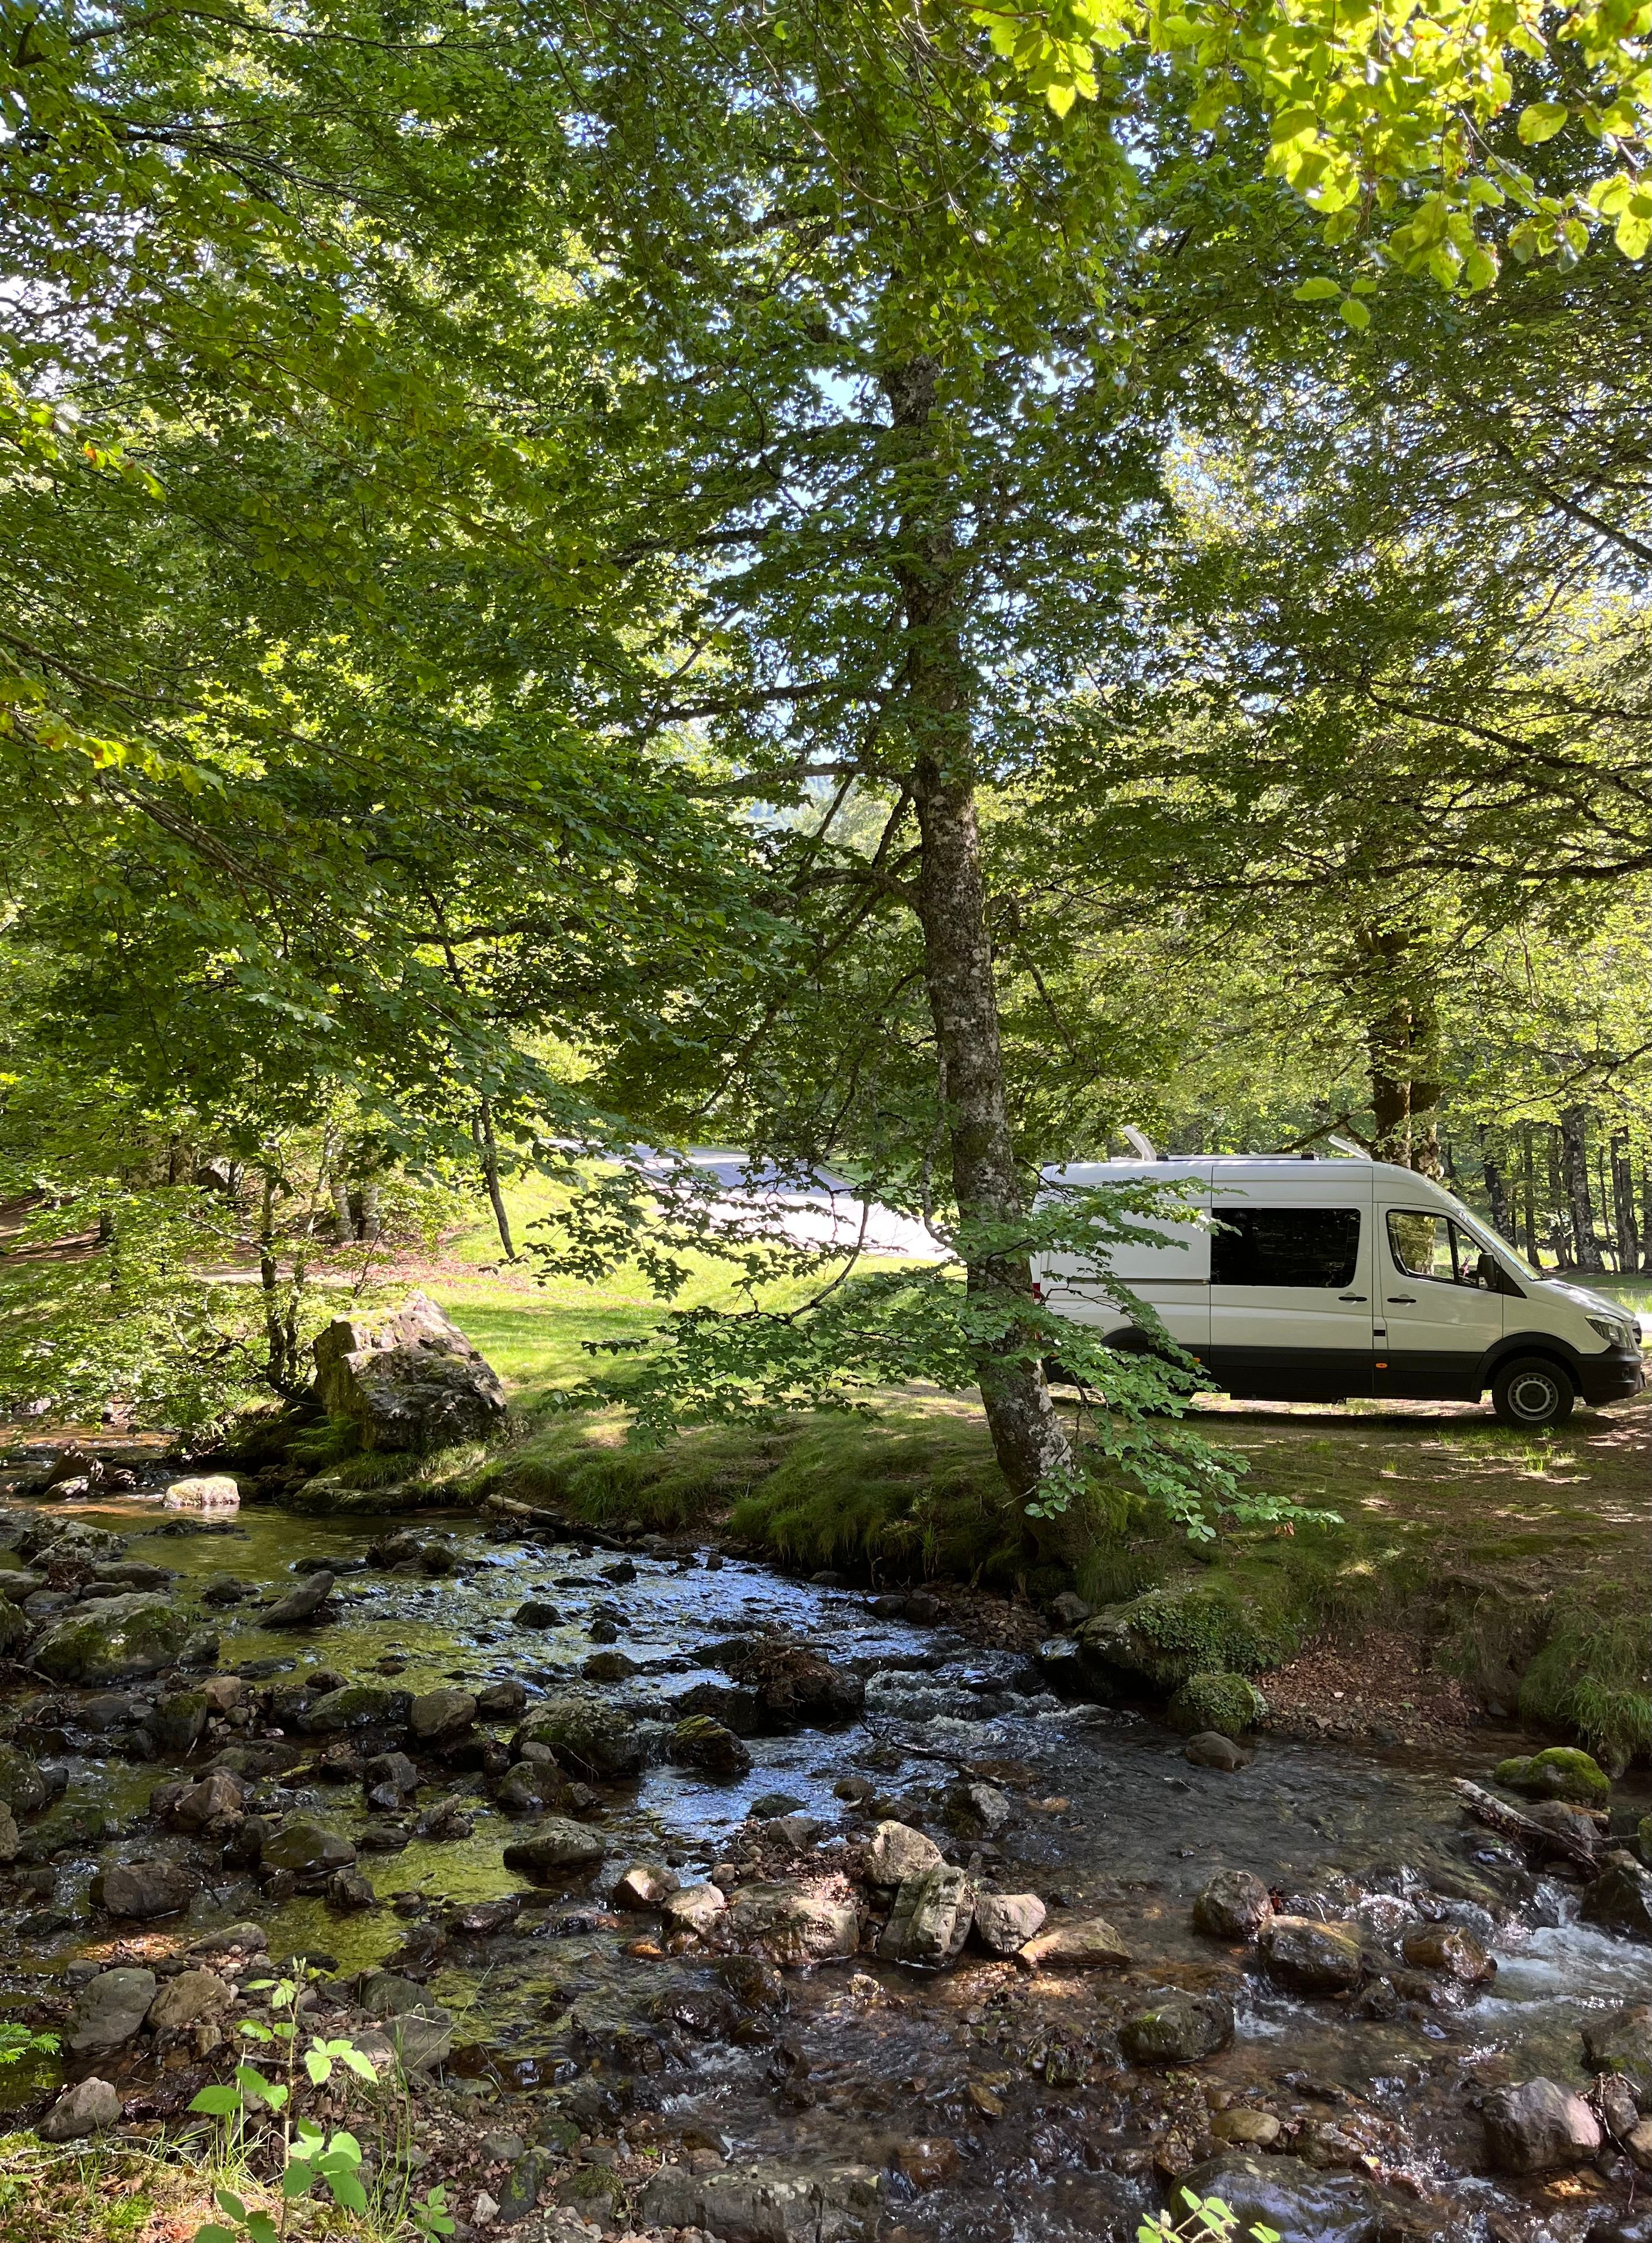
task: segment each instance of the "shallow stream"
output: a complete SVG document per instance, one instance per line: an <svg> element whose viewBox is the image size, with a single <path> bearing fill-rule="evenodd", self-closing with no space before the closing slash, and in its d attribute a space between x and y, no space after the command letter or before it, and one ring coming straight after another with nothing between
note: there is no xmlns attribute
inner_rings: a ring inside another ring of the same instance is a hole
<svg viewBox="0 0 1652 2243"><path fill-rule="evenodd" d="M535 1696L577 1681L602 1606L640 1671L604 1693L652 1715L708 1674L694 1653L734 1632L781 1628L870 1678L868 1712L853 1726L751 1737L752 1772L732 1782L667 1765L602 1792L603 1869L533 1901L505 1937L447 1945L428 1984L462 2021L449 2076L520 2117L523 2091L565 2105L588 2136L671 2132L801 2172L858 2163L892 2170L885 2228L959 2240L1131 2234L1167 2164L1166 2133L1209 2152L1210 2113L1225 2100L1277 2114L1315 2171L1375 2172L1415 2214L1395 2233L1573 2238L1623 2207L1625 2172L1524 2186L1483 2179L1473 2098L1487 2087L1540 2074L1584 2085L1580 2028L1587 2016L1652 1999L1652 1950L1577 1925L1575 1883L1529 1875L1516 1851L1466 1821L1446 1785L1518 1745L1489 1734L1473 1766L1264 1737L1252 1765L1230 1775L1189 1765L1179 1739L1141 1714L1056 1701L1022 1654L978 1650L946 1628L873 1618L863 1593L789 1580L759 1565L658 1544L632 1547L633 1582L604 1580L612 1553L499 1541L473 1519L314 1522L249 1508L226 1531L175 1533L152 1499L83 1503L77 1512L131 1538L128 1555L176 1569L181 1629L210 1576L287 1589L298 1560L328 1559L340 1572L329 1624L273 1634L234 1609L219 1614L219 1671L381 1676L411 1692L519 1678ZM1129 1970L1036 1979L981 1957L927 1979L870 1960L790 1975L790 2087L771 2047L660 2039L655 2010L663 1989L716 1984L708 1962L642 1952L647 1920L603 1921L605 1893L627 1860L665 1859L690 1883L739 1854L748 1809L776 1793L821 1820L824 1868L854 1814L833 1788L848 1775L872 1779L878 1804L947 1837L945 1794L963 1776L1001 1787L1014 1811L995 1840L947 1840L995 1886L1109 1917L1135 1958ZM1379 1935L1418 1913L1453 1916L1493 1947L1499 1975L1478 1999L1362 2017L1346 2002L1287 1997L1190 1927L1190 1901L1217 1868L1252 1869L1301 1913L1358 1912ZM204 1927L250 1916L266 1925L273 1955L307 1953L341 1973L394 1959L434 1903L522 1892L500 1853L517 1832L471 1774L473 1835L359 1856L386 1906L347 1916L302 1897L275 1905L232 1871L175 1926L154 1925L149 1949L181 1945ZM149 1794L179 1766L110 1756L74 1717L91 1693L69 1690L43 1747L67 1769L64 1801L89 1835L59 1850L0 1929L11 2001L75 1958L109 1952L109 1928L85 1900L98 1863L184 1849L142 1819ZM1163 1984L1228 1990L1239 2017L1236 2041L1189 2078L1123 2066L1110 2031L1128 2003ZM448 1544L455 1570L442 1579L349 1569L399 1524ZM369 1818L359 1786L318 1784L283 1795L354 1838ZM562 1625L528 1631L511 1616L529 1596L555 1603ZM40 1721L25 1685L9 1702Z"/></svg>

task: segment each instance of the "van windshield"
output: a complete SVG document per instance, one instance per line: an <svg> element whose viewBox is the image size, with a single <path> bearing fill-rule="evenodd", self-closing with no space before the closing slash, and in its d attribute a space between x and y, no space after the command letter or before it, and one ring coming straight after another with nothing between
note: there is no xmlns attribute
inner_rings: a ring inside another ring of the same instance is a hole
<svg viewBox="0 0 1652 2243"><path fill-rule="evenodd" d="M1520 1252L1499 1235L1491 1230L1460 1202L1451 1198L1449 1203L1461 1224L1481 1246L1494 1252L1518 1272L1541 1282L1543 1273L1531 1265Z"/></svg>

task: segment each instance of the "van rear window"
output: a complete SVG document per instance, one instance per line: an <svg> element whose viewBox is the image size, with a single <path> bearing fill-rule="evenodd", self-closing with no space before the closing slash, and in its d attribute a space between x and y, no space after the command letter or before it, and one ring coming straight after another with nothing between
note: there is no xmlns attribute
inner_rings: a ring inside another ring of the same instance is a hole
<svg viewBox="0 0 1652 2243"><path fill-rule="evenodd" d="M1356 1209L1231 1209L1219 1212L1212 1236L1211 1283L1220 1284L1335 1290L1349 1285L1356 1275L1361 1212Z"/></svg>

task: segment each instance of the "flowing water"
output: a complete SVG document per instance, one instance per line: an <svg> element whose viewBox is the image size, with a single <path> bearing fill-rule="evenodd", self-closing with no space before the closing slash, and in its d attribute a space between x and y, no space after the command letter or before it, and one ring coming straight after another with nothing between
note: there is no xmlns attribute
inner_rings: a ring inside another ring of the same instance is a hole
<svg viewBox="0 0 1652 2243"><path fill-rule="evenodd" d="M605 1580L606 1553L498 1542L473 1519L316 1522L248 1509L225 1532L168 1534L154 1501L133 1497L77 1508L131 1539L129 1554L176 1569L180 1609L213 1574L286 1589L295 1559L325 1559L340 1571L328 1625L275 1634L233 1611L219 1615L221 1669L297 1675L315 1666L414 1691L519 1678L534 1696L576 1681L601 1606L642 1671L604 1693L651 1715L708 1674L695 1652L738 1631L780 1628L872 1677L867 1714L853 1726L752 1738L752 1769L735 1782L665 1765L602 1793L604 1869L532 1900L506 1936L450 1945L435 1958L429 1990L461 2019L450 2076L476 2096L554 2101L589 2135L682 2136L805 2172L869 2165L892 2170L885 2228L955 2239L1130 2234L1173 2145L1209 2152L1211 2110L1224 2103L1272 2111L1321 2174L1365 2166L1415 2209L1407 2233L1579 2237L1623 2187L1595 2173L1521 2189L1481 2179L1474 2098L1487 2086L1541 2073L1581 2085L1583 2018L1652 1997L1652 1950L1576 1924L1576 1884L1531 1875L1511 1848L1464 1821L1446 1780L1484 1768L1516 1741L1490 1740L1473 1767L1266 1737L1251 1766L1230 1775L1190 1767L1176 1737L1142 1714L1056 1701L1023 1657L868 1613L862 1595L789 1580L757 1564L642 1546L630 1584ZM792 1976L783 2051L660 2033L661 1990L717 1985L709 1960L630 1953L648 1920L603 1921L605 1889L628 1859L665 1859L690 1883L734 1855L752 1802L782 1793L825 1824L823 1866L849 1813L833 1786L855 1775L942 1835L945 1794L964 1775L1001 1786L1015 1811L995 1843L964 1841L959 1854L997 1885L1108 1916L1136 1958L1129 1970L1036 1978L979 1957L932 1978L862 1960ZM1409 2003L1388 2018L1283 1995L1190 1927L1190 1899L1220 1867L1253 1869L1302 1913L1358 1914L1379 1938L1423 1912L1456 1917L1493 1946L1500 1967L1489 1992L1453 2007ZM342 1974L393 1959L436 1903L522 1892L500 1853L516 1832L472 1776L472 1835L360 1856L386 1906L347 1916L301 1896L274 1906L230 1870L178 1928L154 1926L148 1949L181 1945L204 1925L251 1916L266 1926L273 1954L306 1953ZM64 1802L89 1835L54 1856L55 1889L20 1896L1 1935L12 2001L75 1957L108 1953L108 1927L85 1900L98 1862L185 1849L142 1820L149 1793L176 1768L107 1756L73 1719L87 1692L54 1692L45 1708L13 1692L68 1775ZM1168 1984L1228 1990L1239 2011L1234 2044L1198 2067L1198 2081L1123 2066L1110 2032L1147 1989ZM439 1580L359 1569L367 1544L404 1523L451 1547L455 1571ZM316 1785L282 1792L352 1836L368 1818L359 1786ZM510 1616L529 1595L555 1603L563 1625L526 1632ZM1334 2203L1316 2232L1347 2228Z"/></svg>

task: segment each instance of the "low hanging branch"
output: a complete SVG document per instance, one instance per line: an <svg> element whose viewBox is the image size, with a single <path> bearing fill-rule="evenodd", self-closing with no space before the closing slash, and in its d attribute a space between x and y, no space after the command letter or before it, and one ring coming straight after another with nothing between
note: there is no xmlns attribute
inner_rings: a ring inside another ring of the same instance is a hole
<svg viewBox="0 0 1652 2243"><path fill-rule="evenodd" d="M1599 1874L1602 1865L1602 1849L1599 1843L1579 1831L1541 1822L1465 1779L1453 1779L1452 1787L1474 1817L1502 1835L1535 1849L1563 1856L1592 1876Z"/></svg>

